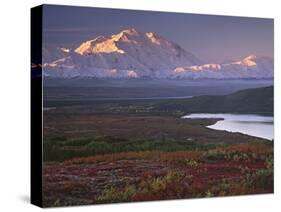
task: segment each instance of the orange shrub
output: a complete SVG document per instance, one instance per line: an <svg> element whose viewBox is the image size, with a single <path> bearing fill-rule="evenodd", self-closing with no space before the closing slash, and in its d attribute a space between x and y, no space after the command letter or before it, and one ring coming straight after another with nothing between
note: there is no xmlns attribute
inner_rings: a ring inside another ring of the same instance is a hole
<svg viewBox="0 0 281 212"><path fill-rule="evenodd" d="M125 152L110 154L101 155L86 157L73 158L73 159L65 161L64 163L65 165L78 164L87 164L100 162L104 161L111 162L109 161L127 160L134 159L155 160L165 162L175 162L181 160L190 159L197 160L201 158L204 152L200 151L181 151L171 152L149 151L144 151L142 152Z"/></svg>

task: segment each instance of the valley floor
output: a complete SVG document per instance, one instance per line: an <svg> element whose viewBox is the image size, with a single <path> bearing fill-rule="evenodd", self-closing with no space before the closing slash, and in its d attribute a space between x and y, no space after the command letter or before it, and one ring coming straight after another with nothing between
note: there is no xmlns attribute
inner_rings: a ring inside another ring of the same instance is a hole
<svg viewBox="0 0 281 212"><path fill-rule="evenodd" d="M209 129L204 127L218 121L204 119L194 120L182 119L169 115L164 116L135 114L115 114L94 112L90 108L78 107L70 107L62 109L55 109L44 111L44 133L43 202L45 207L90 204L186 198L192 198L235 195L273 193L273 143L265 140L236 133L231 133Z"/></svg>

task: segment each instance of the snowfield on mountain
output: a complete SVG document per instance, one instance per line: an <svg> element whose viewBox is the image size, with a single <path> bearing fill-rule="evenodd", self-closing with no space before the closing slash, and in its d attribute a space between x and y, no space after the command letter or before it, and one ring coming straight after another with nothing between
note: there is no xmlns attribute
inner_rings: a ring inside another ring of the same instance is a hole
<svg viewBox="0 0 281 212"><path fill-rule="evenodd" d="M141 32L134 29L128 29L110 36L99 36L82 43L76 48L59 47L54 49L43 48L43 60L44 76L60 78L88 77L103 78L156 78L161 79L165 78L178 79L197 79L208 78L213 79L254 78L258 79L265 78L272 78L274 68L273 63L273 59L265 56L259 57L251 55L241 60L229 63L215 64L205 64L197 57L184 49L179 45L160 36L153 32Z"/></svg>

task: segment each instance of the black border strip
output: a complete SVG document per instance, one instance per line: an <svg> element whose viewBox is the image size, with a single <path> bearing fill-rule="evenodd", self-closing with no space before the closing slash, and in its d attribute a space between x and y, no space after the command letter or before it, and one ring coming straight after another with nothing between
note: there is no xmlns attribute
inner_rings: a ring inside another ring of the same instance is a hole
<svg viewBox="0 0 281 212"><path fill-rule="evenodd" d="M31 203L40 207L44 206L43 205L42 186L42 64L42 25L43 5L31 8Z"/></svg>

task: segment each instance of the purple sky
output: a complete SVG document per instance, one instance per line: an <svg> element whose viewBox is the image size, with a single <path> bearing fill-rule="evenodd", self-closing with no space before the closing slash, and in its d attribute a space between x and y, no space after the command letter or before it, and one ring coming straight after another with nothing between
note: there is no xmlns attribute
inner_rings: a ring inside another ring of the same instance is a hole
<svg viewBox="0 0 281 212"><path fill-rule="evenodd" d="M240 59L250 54L255 54L258 56L268 56L273 57L274 52L273 33L273 19L220 16L202 15L178 13L174 13L143 11L109 9L85 7L75 7L63 6L45 5L43 15L43 40L46 47L51 46L66 47L75 45L75 47L82 42L98 35L108 35L115 34L124 29L132 27L144 32L151 31L155 32L160 35L181 45L185 49L195 55L200 59L206 62L221 62L231 59Z"/></svg>

